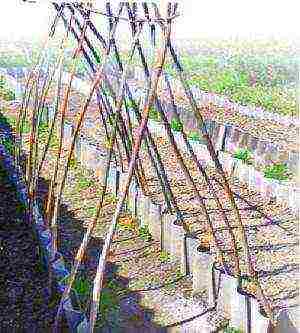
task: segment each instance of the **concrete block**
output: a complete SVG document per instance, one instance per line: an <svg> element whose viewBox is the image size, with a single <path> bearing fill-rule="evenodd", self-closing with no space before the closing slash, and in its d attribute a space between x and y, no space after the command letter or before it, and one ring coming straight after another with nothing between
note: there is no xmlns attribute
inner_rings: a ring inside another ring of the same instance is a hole
<svg viewBox="0 0 300 333"><path fill-rule="evenodd" d="M64 126L64 140L65 144L70 145L72 141L73 132L73 128L72 124L68 123L65 123Z"/></svg>
<svg viewBox="0 0 300 333"><path fill-rule="evenodd" d="M230 154L226 153L220 151L219 154L219 159L225 172L229 173L229 175L232 171L233 167L235 161Z"/></svg>
<svg viewBox="0 0 300 333"><path fill-rule="evenodd" d="M212 273L213 261L211 253L200 252L196 250L193 254L191 261L191 269L193 289L193 294L205 293L207 299L208 306L212 306L214 302L213 289Z"/></svg>
<svg viewBox="0 0 300 333"><path fill-rule="evenodd" d="M289 203L289 184L284 182L281 182L277 187L276 192L276 196L277 200L282 201Z"/></svg>
<svg viewBox="0 0 300 333"><path fill-rule="evenodd" d="M235 176L243 182L247 184L248 184L249 180L249 169L242 161L238 160L236 160L236 166L234 172L234 176Z"/></svg>
<svg viewBox="0 0 300 333"><path fill-rule="evenodd" d="M252 166L246 166L248 167L249 175L249 187L252 189L257 189L256 180L256 171L254 167Z"/></svg>
<svg viewBox="0 0 300 333"><path fill-rule="evenodd" d="M184 240L185 236L183 228L174 224L177 216L169 214L164 214L162 217L163 236L164 238L162 242L163 245L163 249L169 253L172 259L176 260L180 262L181 272L185 275L185 251Z"/></svg>
<svg viewBox="0 0 300 333"><path fill-rule="evenodd" d="M299 172L298 167L299 169L299 152L291 151L290 151L288 155L289 155L287 163L291 171L298 174Z"/></svg>
<svg viewBox="0 0 300 333"><path fill-rule="evenodd" d="M263 180L264 178L262 173L254 169L255 186L257 191L262 192L263 190L262 188L263 184Z"/></svg>
<svg viewBox="0 0 300 333"><path fill-rule="evenodd" d="M232 326L240 329L244 332L246 332L247 324L247 315L246 300L245 296L237 292L238 281L235 277L229 276L225 274L221 274L221 281L217 305L217 309L221 312L228 318L230 318L230 326Z"/></svg>
<svg viewBox="0 0 300 333"><path fill-rule="evenodd" d="M145 226L146 224L147 217L149 213L149 201L147 197L141 192L139 195L137 205L137 217L139 220L140 226Z"/></svg>
<svg viewBox="0 0 300 333"><path fill-rule="evenodd" d="M109 172L108 181L108 185L110 188L112 192L112 193L116 194L117 182L118 174L121 172L118 169L114 168L110 168Z"/></svg>
<svg viewBox="0 0 300 333"><path fill-rule="evenodd" d="M129 187L128 196L128 208L130 212L131 212L134 217L136 212L137 196L137 185L135 181L132 181Z"/></svg>
<svg viewBox="0 0 300 333"><path fill-rule="evenodd" d="M182 150L184 151L187 150L184 140L183 135L179 132L175 132L173 131L174 138L177 144L177 147Z"/></svg>
<svg viewBox="0 0 300 333"><path fill-rule="evenodd" d="M219 125L216 132L217 134L217 135L215 143L215 149L219 151L220 150L221 150L224 137L225 133L225 126L223 125Z"/></svg>
<svg viewBox="0 0 300 333"><path fill-rule="evenodd" d="M267 333L268 331L269 321L267 318L263 317L259 310L260 305L259 304L256 299L252 298L250 299L251 309L251 333Z"/></svg>
<svg viewBox="0 0 300 333"><path fill-rule="evenodd" d="M94 173L96 178L100 180L102 183L105 172L106 162L106 156L103 156L99 154L97 154L97 158L95 160L93 168Z"/></svg>
<svg viewBox="0 0 300 333"><path fill-rule="evenodd" d="M40 123L49 125L49 110L48 106L46 106L41 110L40 117Z"/></svg>
<svg viewBox="0 0 300 333"><path fill-rule="evenodd" d="M162 229L161 231L162 226L161 215L159 206L154 204L149 200L149 206L148 216L146 222L148 224L149 230L154 239L158 241L161 241Z"/></svg>
<svg viewBox="0 0 300 333"><path fill-rule="evenodd" d="M77 137L75 141L74 152L74 157L77 162L80 162L81 150L81 138L79 137Z"/></svg>
<svg viewBox="0 0 300 333"><path fill-rule="evenodd" d="M251 137L249 143L249 148L252 152L256 151L256 150L258 146L258 139L254 137Z"/></svg>
<svg viewBox="0 0 300 333"><path fill-rule="evenodd" d="M295 187L289 187L289 205L294 211L298 212L300 204L300 189Z"/></svg>
<svg viewBox="0 0 300 333"><path fill-rule="evenodd" d="M85 165L86 159L86 157L87 143L88 145L87 141L82 138L81 139L81 147L80 162L82 166L87 166Z"/></svg>

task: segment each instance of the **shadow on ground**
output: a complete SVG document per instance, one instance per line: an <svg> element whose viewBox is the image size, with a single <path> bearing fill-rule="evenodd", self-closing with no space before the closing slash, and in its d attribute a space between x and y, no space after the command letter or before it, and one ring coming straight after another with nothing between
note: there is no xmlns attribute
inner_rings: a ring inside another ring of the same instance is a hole
<svg viewBox="0 0 300 333"><path fill-rule="evenodd" d="M100 309L101 315L97 322L98 328L94 331L106 333L113 332L127 333L136 332L163 333L167 330L152 322L154 312L139 305L141 296L138 292L133 292L128 289L129 280L117 274L118 267L115 263L108 262L106 266L106 271L104 279L104 288L102 292ZM95 276L99 257L103 244L103 239L99 238L92 238L89 245L74 286L75 291L72 297L76 309L84 311L89 315L89 304L93 280ZM82 241L85 230L83 226L84 221L76 217L74 211L70 210L66 205L62 204L59 209L58 230L59 237L58 242L59 251L63 254L66 266L70 271L74 256ZM38 195L43 201L45 206L49 184L45 179L39 178Z"/></svg>

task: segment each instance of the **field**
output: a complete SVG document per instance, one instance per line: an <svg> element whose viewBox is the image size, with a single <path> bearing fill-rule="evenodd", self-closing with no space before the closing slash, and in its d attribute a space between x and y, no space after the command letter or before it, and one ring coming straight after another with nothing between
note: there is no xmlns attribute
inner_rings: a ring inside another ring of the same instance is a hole
<svg viewBox="0 0 300 333"><path fill-rule="evenodd" d="M4 328L46 330L59 322L62 333L71 321L86 331L89 324L95 332L175 332L179 329L194 332L245 333L251 321L243 309L251 307L253 332L264 332L254 325L262 322L265 328L280 324L279 314L288 307L291 319L298 302L297 269L298 228L297 223L299 188L297 172L299 153L299 108L297 97L299 90L299 47L296 43L280 40L204 40L176 41L175 47L183 74L176 67L170 52L160 65L148 44L143 45L149 68L164 68L156 78L154 69L150 86L139 56L128 57L128 44L120 42L120 55L113 54L107 62L103 51L93 39L93 64L99 71L105 63L93 94L88 98L94 77L82 53L76 53L77 43L73 40L54 38L43 50L41 41L0 41L0 158L0 257L6 265L1 265L7 290L0 316ZM128 73L119 65L132 61ZM21 252L24 248L29 257L21 263ZM22 277L14 279L11 272L17 277L19 266ZM14 241L16 258L8 252L14 248ZM19 239L14 233L28 235ZM36 71L29 74L37 62ZM28 315L38 309L37 315Z"/></svg>

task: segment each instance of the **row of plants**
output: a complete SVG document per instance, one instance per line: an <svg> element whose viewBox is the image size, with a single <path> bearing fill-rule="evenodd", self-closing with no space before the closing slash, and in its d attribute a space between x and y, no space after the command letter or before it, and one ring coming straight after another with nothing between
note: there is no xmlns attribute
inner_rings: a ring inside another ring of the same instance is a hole
<svg viewBox="0 0 300 333"><path fill-rule="evenodd" d="M263 173L265 178L278 180L281 181L287 180L291 178L291 173L286 163L273 163L273 164L265 166ZM246 149L237 149L233 156L235 158L242 161L248 165L252 165L254 162L253 155L252 155L250 150Z"/></svg>
<svg viewBox="0 0 300 333"><path fill-rule="evenodd" d="M279 180L287 180L291 177L291 173L286 163L275 163L266 166L263 171L265 178ZM252 154L250 150L246 149L238 149L233 155L233 157L240 160L249 165L254 164L254 159ZM175 132L181 133L183 130L183 123L175 118L172 118L170 124L171 129ZM201 137L202 137L200 133L196 131L190 131L188 135L189 140L196 142L201 142ZM150 108L149 118L155 121L160 121L159 112L153 107Z"/></svg>
<svg viewBox="0 0 300 333"><path fill-rule="evenodd" d="M212 55L202 56L185 56L180 58L184 69L188 75L190 84L202 90L228 96L231 100L244 105L250 105L263 107L264 109L285 115L295 115L297 108L296 96L297 92L296 88L298 68L299 66L297 58L285 56L277 57L268 55L260 56L240 55L224 58ZM176 73L173 65L169 62L167 66L167 72L175 77Z"/></svg>
<svg viewBox="0 0 300 333"><path fill-rule="evenodd" d="M0 100L10 101L15 99L15 95L14 91L9 88L7 84L7 82L4 76L0 76Z"/></svg>

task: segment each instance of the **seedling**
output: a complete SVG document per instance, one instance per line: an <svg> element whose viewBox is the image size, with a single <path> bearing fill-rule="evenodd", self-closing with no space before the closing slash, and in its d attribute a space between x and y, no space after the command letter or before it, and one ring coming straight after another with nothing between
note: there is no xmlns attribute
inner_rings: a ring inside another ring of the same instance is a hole
<svg viewBox="0 0 300 333"><path fill-rule="evenodd" d="M151 119L155 121L159 121L158 122L161 120L159 112L152 106L149 111L149 119Z"/></svg>
<svg viewBox="0 0 300 333"><path fill-rule="evenodd" d="M266 178L280 180L286 180L290 177L290 173L286 164L284 163L276 164L274 164L266 167L264 171L264 175Z"/></svg>
<svg viewBox="0 0 300 333"><path fill-rule="evenodd" d="M181 122L174 118L171 121L171 129L176 132L182 132L183 130L183 126Z"/></svg>
<svg viewBox="0 0 300 333"><path fill-rule="evenodd" d="M109 321L110 317L117 317L119 313L120 309L120 306L119 306L117 297L109 290L103 289L101 292L100 302L99 313L100 314L97 321L97 327L101 327L103 326ZM114 320L110 320L113 321L108 324L112 325L110 324L115 324Z"/></svg>
<svg viewBox="0 0 300 333"><path fill-rule="evenodd" d="M2 142L7 151L12 155L13 155L14 150L14 146L12 142L10 141L12 140L4 139Z"/></svg>
<svg viewBox="0 0 300 333"><path fill-rule="evenodd" d="M159 259L160 259L162 263L165 263L169 261L170 260L170 256L169 253L163 250L162 250L159 255Z"/></svg>
<svg viewBox="0 0 300 333"><path fill-rule="evenodd" d="M224 333L244 333L241 329L232 327L227 327L224 329Z"/></svg>
<svg viewBox="0 0 300 333"><path fill-rule="evenodd" d="M152 236L149 230L149 228L146 224L145 226L141 226L138 231L138 232L139 238L140 236L143 240L147 241L151 241L152 240Z"/></svg>
<svg viewBox="0 0 300 333"><path fill-rule="evenodd" d="M91 287L89 280L83 277L80 277L74 281L73 288L81 299L84 300L88 297Z"/></svg>
<svg viewBox="0 0 300 333"><path fill-rule="evenodd" d="M87 209L87 213L89 217L94 217L96 215L97 207L93 206L92 207L88 207Z"/></svg>
<svg viewBox="0 0 300 333"><path fill-rule="evenodd" d="M251 152L247 149L238 149L234 154L234 158L238 159L242 161L247 164L251 164L252 159Z"/></svg>
<svg viewBox="0 0 300 333"><path fill-rule="evenodd" d="M195 132L190 132L188 136L189 139L193 141L197 141L197 142L201 141L199 133Z"/></svg>
<svg viewBox="0 0 300 333"><path fill-rule="evenodd" d="M76 161L73 155L70 161L69 166L69 167L73 169L74 168L76 167Z"/></svg>
<svg viewBox="0 0 300 333"><path fill-rule="evenodd" d="M93 185L92 181L84 177L80 177L78 181L78 186L81 190L86 189L92 186Z"/></svg>

